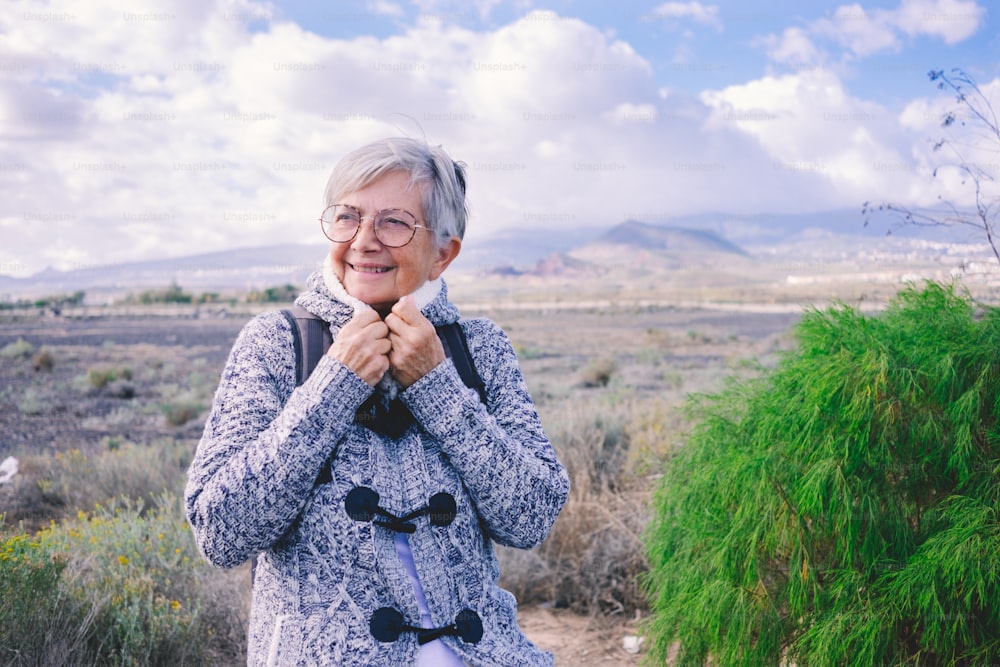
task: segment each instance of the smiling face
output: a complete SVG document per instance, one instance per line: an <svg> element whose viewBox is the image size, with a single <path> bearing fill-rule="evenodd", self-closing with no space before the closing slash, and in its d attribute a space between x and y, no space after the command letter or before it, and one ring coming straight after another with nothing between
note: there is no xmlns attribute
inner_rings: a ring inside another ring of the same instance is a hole
<svg viewBox="0 0 1000 667"><path fill-rule="evenodd" d="M418 228L413 238L406 246L391 248L382 245L374 235L371 217L376 210L403 209L415 214L418 225L429 226L423 218L422 194L418 187L409 187L409 175L403 172L390 172L362 188L342 196L334 203L350 205L358 209L365 218L353 241L332 244L331 257L334 272L350 295L372 306L384 316L401 297L413 292L428 280L436 279L457 255L461 245L460 239L452 238L444 248L437 248L434 232Z"/></svg>

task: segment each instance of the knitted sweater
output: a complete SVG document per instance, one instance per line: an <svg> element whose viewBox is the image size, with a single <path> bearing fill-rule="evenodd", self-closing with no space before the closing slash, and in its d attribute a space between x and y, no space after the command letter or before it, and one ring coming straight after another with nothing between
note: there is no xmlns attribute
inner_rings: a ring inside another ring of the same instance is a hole
<svg viewBox="0 0 1000 667"><path fill-rule="evenodd" d="M435 626L449 630L442 638L468 665L502 667L552 665L552 657L527 640L516 625L514 596L498 586L499 569L492 542L529 549L545 539L569 493L568 476L543 432L509 340L496 324L486 319L461 320L475 365L487 388L487 405L465 385L449 359L399 394L416 421L396 440L355 422L355 412L375 390L330 354L323 357L307 381L297 388L291 329L279 312L258 315L243 328L231 352L189 474L185 496L187 515L201 553L216 566L233 567L258 554L248 640L248 665L412 665L418 646L420 618L413 588L395 548L393 521L380 520L378 510L398 518L418 511L407 539ZM334 337L353 314L353 307L335 298L317 272L296 302L330 323ZM442 291L421 311L434 325L459 321L459 312ZM348 494L361 486L378 494L376 514L349 510ZM437 520L428 507L431 495L448 493L456 504L452 520ZM402 622L386 637L385 607L401 614ZM482 635L468 631L470 614L482 624Z"/></svg>

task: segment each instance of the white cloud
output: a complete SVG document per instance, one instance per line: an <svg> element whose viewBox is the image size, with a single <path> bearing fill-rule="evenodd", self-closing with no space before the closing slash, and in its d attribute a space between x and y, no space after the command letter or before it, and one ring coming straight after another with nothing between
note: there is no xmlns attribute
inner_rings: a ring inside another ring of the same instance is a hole
<svg viewBox="0 0 1000 667"><path fill-rule="evenodd" d="M368 6L372 12L377 15L387 16L393 18L401 18L405 12L404 8L400 4L387 0L369 0Z"/></svg>
<svg viewBox="0 0 1000 667"><path fill-rule="evenodd" d="M936 169L939 182L945 183L944 193L949 200L973 206L975 181L963 177L963 169L979 177L983 200L987 202L996 201L1000 193L1000 163L997 156L1000 143L996 133L994 110L1000 107L1000 78L980 84L981 98L967 86L963 86L967 99L988 121L992 128L968 106L957 102L954 97L937 96L912 100L899 115L900 124L925 137L924 141L915 143L912 148L913 159L924 165L930 174ZM946 115L953 116L956 121L945 126L943 122ZM939 186L934 192L942 191Z"/></svg>
<svg viewBox="0 0 1000 667"><path fill-rule="evenodd" d="M840 5L834 12L832 18L817 20L811 27L811 32L834 40L856 57L864 57L882 51L893 51L898 49L900 45L896 32L894 13L876 9L869 12L859 4Z"/></svg>
<svg viewBox="0 0 1000 667"><path fill-rule="evenodd" d="M95 264L280 242L320 240L316 220L328 171L341 155L367 141L403 132L439 143L468 165L472 218L470 239L500 228L546 224L611 224L632 216L655 219L710 210L747 213L811 210L865 200L869 185L888 193L908 192L914 174L879 171L873 163L909 160L915 126L902 126L882 108L851 96L833 73L820 69L730 86L696 97L663 87L650 63L630 45L581 20L538 11L496 28L474 30L429 18L386 38L331 39L273 17L267 6L244 0L146 2L125 14L113 0L78 3L56 0L45 20L9 19L0 62L17 64L0 81L0 184L6 200L0 219L0 267ZM776 59L813 64L822 58L808 30L790 30L773 46ZM711 25L714 8L696 3L666 3L673 17ZM32 2L14 2L10 16L36 11ZM452 5L426 2L428 10L446 11Z"/></svg>
<svg viewBox="0 0 1000 667"><path fill-rule="evenodd" d="M895 13L895 24L908 35L928 35L941 38L946 44L954 44L964 40L974 34L982 24L988 11L973 0L904 0Z"/></svg>
<svg viewBox="0 0 1000 667"><path fill-rule="evenodd" d="M940 125L944 112L957 108L953 98L937 96L913 100L899 113L849 94L833 70L813 68L792 74L771 76L703 94L701 99L712 111L705 124L715 132L734 132L752 138L777 168L801 180L808 174L831 188L837 201L892 201L914 206L933 206L942 198L959 206L972 207L975 195L971 182L958 178L953 167L961 161L984 171L984 185L994 191L992 183L1000 174L996 158L996 139L984 136L982 123L967 117L967 125L956 124L945 132ZM981 87L987 99L1000 104L1000 78ZM942 151L935 150L935 145L942 136L949 140ZM825 192L815 182L810 194Z"/></svg>
<svg viewBox="0 0 1000 667"><path fill-rule="evenodd" d="M820 59L821 54L805 31L797 27L786 28L781 36L770 35L765 37L760 41L765 47L768 57L773 61L782 65L797 66L812 65Z"/></svg>
<svg viewBox="0 0 1000 667"><path fill-rule="evenodd" d="M880 169L881 164L900 162L899 151L909 141L897 128L896 118L883 107L851 96L832 71L814 68L793 74L765 78L703 94L702 99L713 110L707 121L709 126L722 131L727 128L751 136L771 158L774 169L801 176L810 175L834 187L840 198L857 201L896 194L913 174Z"/></svg>
<svg viewBox="0 0 1000 667"><path fill-rule="evenodd" d="M0 170L0 187L21 195L7 197L4 224L20 230L0 247L0 265L19 259L35 268L107 262L290 240L317 240L313 224L329 169L340 155L366 141L393 133L424 134L470 164L470 185L477 214L471 233L524 222L524 211L580 210L579 216L615 220L620 214L596 194L625 178L625 171L655 168L659 157L642 151L660 96L649 65L626 43L609 40L598 30L576 19L540 20L533 14L496 30L479 33L426 20L393 37L332 40L307 32L294 23L271 23L265 31L247 31L247 18L261 17L258 6L247 3L237 12L209 3L196 12L178 5L162 12L148 6L142 16L121 16L110 2L90 5L71 21L17 24L13 42L21 44L24 69L13 81L0 81L0 112L19 146L8 143L7 170ZM94 72L73 66L78 61L98 64Z"/></svg>
<svg viewBox="0 0 1000 667"><path fill-rule="evenodd" d="M657 109L655 105L650 103L642 104L633 104L628 102L624 102L617 105L612 109L604 114L604 117L619 125L629 123L653 123L657 117Z"/></svg>
<svg viewBox="0 0 1000 667"><path fill-rule="evenodd" d="M423 17L446 20L446 22L468 19L475 16L481 19L488 19L494 8L501 3L501 0L412 0L413 4L419 8ZM515 4L520 7L530 6L530 2L526 3L522 0L518 0ZM470 8L476 10L471 13Z"/></svg>
<svg viewBox="0 0 1000 667"><path fill-rule="evenodd" d="M840 5L828 16L814 20L802 27L787 28L780 37L772 34L757 41L765 47L770 58L777 63L797 65L809 64L826 59L815 44L818 40L840 47L846 59L860 59L877 53L898 51L902 47L901 36L916 37L926 36L940 39L950 45L966 39L974 34L985 20L986 10L973 0L902 0L895 9L866 8L858 3Z"/></svg>
<svg viewBox="0 0 1000 667"><path fill-rule="evenodd" d="M652 15L666 20L668 24L680 20L688 20L711 27L717 30L722 30L722 24L719 18L719 8L715 5L704 5L697 1L690 2L667 2L653 9Z"/></svg>

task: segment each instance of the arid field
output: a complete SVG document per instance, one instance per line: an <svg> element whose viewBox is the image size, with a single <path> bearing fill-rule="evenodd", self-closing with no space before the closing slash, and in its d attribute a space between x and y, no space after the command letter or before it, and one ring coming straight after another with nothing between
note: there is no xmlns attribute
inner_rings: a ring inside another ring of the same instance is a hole
<svg viewBox="0 0 1000 667"><path fill-rule="evenodd" d="M687 425L681 408L690 392L713 391L732 373L752 373L755 363L769 364L792 343L787 330L800 316L795 308L701 308L583 302L497 307L468 304L465 316L488 316L500 323L512 339L547 430L573 475L574 493L549 540L537 553L503 552L505 584L520 597L525 631L539 644L557 653L557 664L590 665L637 663L640 657L622 649L624 636L638 633L644 607L636 576L644 568L640 537L646 519L645 501L670 450L683 444ZM66 514L72 502L88 502L71 494L71 478L89 472L71 461L88 461L125 446L147 451L141 462L101 481L110 495L159 483L180 490L183 470L195 446L228 350L245 321L264 306L217 306L65 310L58 316L26 312L6 315L0 325L0 460L12 455L20 461L20 474L0 488L0 511L6 514L6 526L39 527Z"/></svg>
<svg viewBox="0 0 1000 667"><path fill-rule="evenodd" d="M859 272L858 261L804 263L795 273L719 256L686 270L641 253L592 275L572 264L558 264L550 274L454 276L449 292L466 317L489 317L500 324L512 340L545 428L572 478L572 495L545 544L529 552L501 549L503 584L519 598L522 627L536 643L556 653L558 666L637 665L643 656L638 641L647 607L640 581L647 567L643 544L650 498L672 453L684 445L691 425L685 409L692 395L720 391L728 377L753 375L772 365L795 344L792 329L806 309L842 303L868 311L880 309L906 281L944 278L941 267L895 265L881 274ZM0 489L0 509L7 529L35 530L73 517L115 497L141 498L155 506L161 490L179 495L227 354L241 327L257 313L283 304L250 304L236 300L198 305L171 304L63 307L60 311L29 309L0 311L0 458L17 457L20 472ZM249 576L238 570L224 575L207 572L211 587L191 584L214 642L204 650L214 664L241 664ZM977 299L995 301L994 275L965 276ZM193 551L187 524L175 517L177 549Z"/></svg>

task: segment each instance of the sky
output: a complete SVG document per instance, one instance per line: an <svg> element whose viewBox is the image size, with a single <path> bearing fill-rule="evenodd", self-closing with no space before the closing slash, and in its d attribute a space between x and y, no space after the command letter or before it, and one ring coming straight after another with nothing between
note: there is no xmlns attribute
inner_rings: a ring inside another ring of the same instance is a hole
<svg viewBox="0 0 1000 667"><path fill-rule="evenodd" d="M956 101L927 78L928 71L962 68L1000 109L1000 17L984 0L745 1L383 0L340 2L221 0L5 0L0 34L0 274L26 276L48 267L67 270L276 243L323 242L318 222L326 179L340 157L370 140L399 135L422 138L467 164L471 215L467 243L507 230L558 229L610 226L631 218L664 224L680 216L807 213L860 208L864 201L889 201L908 206L932 206L939 197L966 206L975 193L949 166L960 155L991 176L1000 174L998 148L975 154L976 126L941 128L941 117ZM950 131L946 151L933 148Z"/></svg>

